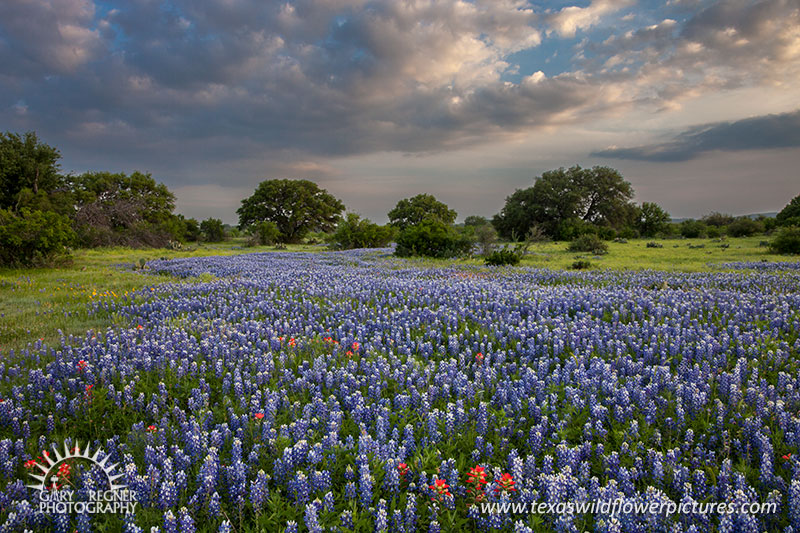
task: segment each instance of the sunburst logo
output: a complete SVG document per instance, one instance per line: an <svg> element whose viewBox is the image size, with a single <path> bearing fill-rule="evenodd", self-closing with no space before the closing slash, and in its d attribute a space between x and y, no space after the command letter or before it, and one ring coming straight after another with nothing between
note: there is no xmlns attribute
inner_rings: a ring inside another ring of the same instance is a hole
<svg viewBox="0 0 800 533"><path fill-rule="evenodd" d="M117 463L110 464L110 456L105 454L100 446L92 452L89 442L83 450L78 441L71 449L68 441L64 441L63 452L53 443L52 453L44 451L40 459L28 461L25 465L32 470L29 475L38 482L26 485L38 491L41 512L46 513L70 514L74 512L94 514L99 513L130 513L134 511L137 502L134 494L126 489L127 485L116 482L124 475L116 472ZM88 501L75 501L76 492L72 488L73 484L74 466L77 461L85 461L100 468L107 479L107 490L88 490L83 492L88 496Z"/></svg>
<svg viewBox="0 0 800 533"><path fill-rule="evenodd" d="M42 463L36 462L34 466L43 474L29 473L31 477L39 481L39 484L28 484L28 487L42 491L59 489L70 471L63 467L71 460L85 460L96 465L102 469L108 479L109 490L114 491L125 489L127 485L114 483L124 474L115 474L116 463L108 465L110 456L104 454L102 448L98 447L92 455L89 442L82 451L77 441L73 449L69 448L68 441L64 441L64 454L62 454L54 443L52 447L55 457L51 457L50 453L43 453ZM98 458L102 454L104 455L102 459Z"/></svg>

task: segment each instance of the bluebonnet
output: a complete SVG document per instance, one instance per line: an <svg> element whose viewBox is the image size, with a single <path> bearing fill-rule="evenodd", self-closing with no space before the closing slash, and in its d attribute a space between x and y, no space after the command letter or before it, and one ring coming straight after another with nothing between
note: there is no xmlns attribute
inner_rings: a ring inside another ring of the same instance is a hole
<svg viewBox="0 0 800 533"><path fill-rule="evenodd" d="M120 299L104 298L92 304L90 313L114 313L120 320L99 339L76 339L51 351L36 345L0 362L5 396L0 404L0 476L10 479L28 459L26 432L64 427L85 411L85 384L76 363L91 360L91 379L102 382L109 405L136 413L139 419L100 442L145 504L172 511L184 505L194 513L231 511L258 506L269 485L304 506L316 496L340 504L357 499L364 510L385 498L390 513L392 527L400 509L408 532L430 527L427 496L416 510L416 495L425 495L428 473L398 486L396 463L426 456L430 462L412 466L412 470L437 467L458 497L464 474L452 466L484 462L510 472L518 482L520 500L621 495L637 501L654 497L645 487L655 487L671 498L731 500L739 493L752 502L778 491L784 501L795 496L800 425L795 392L800 389L795 363L800 345L800 272L791 266L767 264L736 272L565 272L523 268L500 272L464 266L421 266L360 251L323 254L254 254L151 262L150 269L186 278L209 272L211 281L163 284ZM712 517L707 525L696 516L659 525L698 529L771 529L768 517ZM21 526L41 519L19 510L26 491L6 482L0 502ZM647 530L643 517L597 517L599 530ZM570 521L545 517L545 527L570 529ZM779 524L796 520L789 505L782 506ZM741 477L743 463L758 469L757 479ZM474 447L458 440L477 429ZM261 468L273 474L266 484L259 474ZM329 481L345 471L344 485ZM451 436L463 449L444 446ZM705 480L705 467L720 474ZM345 355L358 342L355 357Z"/></svg>
<svg viewBox="0 0 800 533"><path fill-rule="evenodd" d="M321 533L322 529L319 523L318 516L318 507L315 502L311 502L305 506L304 520L306 527L310 533Z"/></svg>
<svg viewBox="0 0 800 533"><path fill-rule="evenodd" d="M181 533L194 533L196 529L194 520L185 507L180 509L179 516L179 527Z"/></svg>
<svg viewBox="0 0 800 533"><path fill-rule="evenodd" d="M263 470L260 470L253 481L251 481L249 497L251 503L257 512L264 506L269 497L268 480L267 476Z"/></svg>
<svg viewBox="0 0 800 533"><path fill-rule="evenodd" d="M167 533L178 533L179 529L178 521L177 519L171 510L167 510L164 515L164 528Z"/></svg>

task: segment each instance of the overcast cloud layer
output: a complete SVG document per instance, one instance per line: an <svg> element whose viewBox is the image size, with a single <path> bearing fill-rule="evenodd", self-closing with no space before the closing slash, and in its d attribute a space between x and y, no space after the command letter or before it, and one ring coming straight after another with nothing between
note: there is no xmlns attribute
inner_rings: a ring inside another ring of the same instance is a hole
<svg viewBox="0 0 800 533"><path fill-rule="evenodd" d="M794 165L800 133L800 4L799 0L634 2L630 0L531 2L514 0L430 1L302 0L287 3L258 0L165 1L3 0L0 9L0 130L36 130L41 138L63 150L65 170L148 170L179 193L179 205L189 216L220 216L233 223L235 204L261 180L270 177L313 178L346 201L348 207L378 219L401 197L433 189L463 213L492 214L514 188L552 166L603 163L626 159L652 162L628 178L644 190L662 177L665 162L687 162L676 171L691 174L700 160L721 151L754 153L767 165L759 176L760 204L780 208L788 199L786 185L763 176L785 174L785 165ZM683 197L668 188L654 200L683 216ZM698 177L693 194L706 190L710 179ZM375 157L391 161L391 172L375 167ZM731 196L722 209L738 209L741 198ZM702 113L687 112L694 101L706 104ZM792 153L763 158L763 150ZM486 163L501 154L509 164ZM466 179L469 189L453 192ZM455 164L447 154L459 154Z"/></svg>

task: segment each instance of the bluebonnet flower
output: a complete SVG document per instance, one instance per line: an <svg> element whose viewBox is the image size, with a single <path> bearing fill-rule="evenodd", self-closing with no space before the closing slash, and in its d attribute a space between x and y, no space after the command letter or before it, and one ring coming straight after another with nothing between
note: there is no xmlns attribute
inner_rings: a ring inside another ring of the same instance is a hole
<svg viewBox="0 0 800 533"><path fill-rule="evenodd" d="M289 492L297 503L304 504L309 501L310 485L307 477L303 471L298 471L293 479L289 480L288 486Z"/></svg>
<svg viewBox="0 0 800 533"><path fill-rule="evenodd" d="M340 526L345 530L351 530L353 527L353 522L352 511L348 510L344 510L340 515Z"/></svg>
<svg viewBox="0 0 800 533"><path fill-rule="evenodd" d="M371 505L373 497L373 489L374 479L370 472L368 464L364 464L360 467L359 474L359 492L360 498L359 500L363 508L367 508Z"/></svg>
<svg viewBox="0 0 800 533"><path fill-rule="evenodd" d="M795 530L800 531L800 480L795 479L791 481L791 484L789 488L788 505L790 524Z"/></svg>
<svg viewBox="0 0 800 533"><path fill-rule="evenodd" d="M305 510L304 519L306 527L310 533L321 533L322 529L319 523L317 514L318 512L317 506L313 501L305 506Z"/></svg>
<svg viewBox="0 0 800 533"><path fill-rule="evenodd" d="M381 532L388 531L389 524L388 519L387 504L385 500L381 499L378 504L375 514L375 526L374 528L376 532Z"/></svg>
<svg viewBox="0 0 800 533"><path fill-rule="evenodd" d="M269 497L268 480L267 476L263 470L259 470L255 480L251 481L249 497L251 503L258 513L263 506L264 506Z"/></svg>
<svg viewBox="0 0 800 533"><path fill-rule="evenodd" d="M167 510L164 515L164 528L166 533L178 533L179 529L178 521L177 519L171 510Z"/></svg>
<svg viewBox="0 0 800 533"><path fill-rule="evenodd" d="M416 500L416 496L412 493L407 493L407 499L406 506L404 512L404 522L406 530L410 532L416 530L417 517Z"/></svg>
<svg viewBox="0 0 800 533"><path fill-rule="evenodd" d="M344 491L346 500L355 500L357 497L357 487L355 482L349 481L345 485L345 489Z"/></svg>
<svg viewBox="0 0 800 533"><path fill-rule="evenodd" d="M159 507L164 510L174 507L177 503L178 499L178 492L175 483L171 481L164 481L161 485L161 489L159 493Z"/></svg>
<svg viewBox="0 0 800 533"><path fill-rule="evenodd" d="M221 505L221 499L219 493L215 491L209 499L208 506L209 513L212 517L216 518L220 516L222 512Z"/></svg>
<svg viewBox="0 0 800 533"><path fill-rule="evenodd" d="M180 509L179 516L179 527L181 533L194 533L196 530L194 521L187 509L184 507Z"/></svg>

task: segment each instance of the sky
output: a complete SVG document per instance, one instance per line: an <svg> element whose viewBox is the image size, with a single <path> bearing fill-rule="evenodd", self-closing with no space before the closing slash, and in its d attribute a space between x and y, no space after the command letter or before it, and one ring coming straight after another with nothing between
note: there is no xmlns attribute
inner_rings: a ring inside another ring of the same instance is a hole
<svg viewBox="0 0 800 533"><path fill-rule="evenodd" d="M342 200L349 209L380 223L399 199L429 192L464 216L495 214L515 189L529 187L541 172L561 167L605 165L618 169L634 187L637 201L658 202L674 217L697 217L712 211L745 214L780 210L800 189L800 0L641 0L558 0L546 3L517 0L272 0L1 0L0 5L0 131L35 131L41 140L60 149L62 171L149 172L177 195L177 212L200 219L214 217L236 224L236 209L262 179L309 178Z"/></svg>

